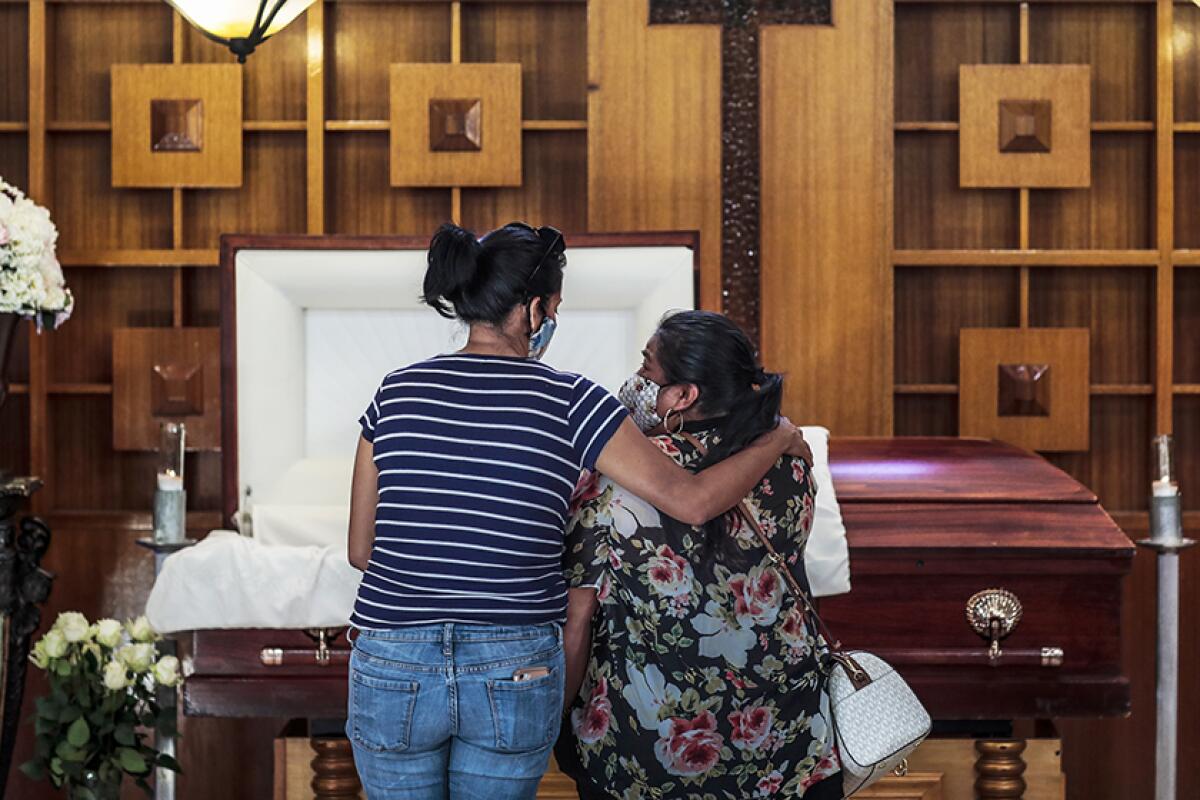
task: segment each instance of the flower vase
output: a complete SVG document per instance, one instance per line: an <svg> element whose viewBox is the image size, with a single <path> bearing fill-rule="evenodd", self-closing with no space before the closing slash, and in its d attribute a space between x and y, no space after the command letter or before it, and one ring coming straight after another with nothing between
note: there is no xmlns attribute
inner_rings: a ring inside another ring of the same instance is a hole
<svg viewBox="0 0 1200 800"><path fill-rule="evenodd" d="M8 367L13 343L16 338L17 325L21 317L11 312L0 312L0 408L1 410L8 396Z"/></svg>

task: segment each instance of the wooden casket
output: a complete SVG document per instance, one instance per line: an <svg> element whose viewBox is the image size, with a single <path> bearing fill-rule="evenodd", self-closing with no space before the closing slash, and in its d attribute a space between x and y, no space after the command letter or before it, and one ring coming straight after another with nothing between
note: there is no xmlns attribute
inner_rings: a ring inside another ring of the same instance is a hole
<svg viewBox="0 0 1200 800"><path fill-rule="evenodd" d="M996 441L946 438L832 439L830 461L849 541L854 587L849 594L822 599L820 607L827 624L846 646L871 650L896 665L937 720L955 720L1116 716L1129 713L1129 684L1120 667L1122 578L1131 570L1134 547L1085 487L1038 456ZM186 713L218 716L339 717L346 706L345 643L337 640L322 666L310 636L302 631L211 630L194 633L194 672L184 690ZM1020 602L1020 618L996 648L968 622L968 602L982 591L1004 589Z"/></svg>

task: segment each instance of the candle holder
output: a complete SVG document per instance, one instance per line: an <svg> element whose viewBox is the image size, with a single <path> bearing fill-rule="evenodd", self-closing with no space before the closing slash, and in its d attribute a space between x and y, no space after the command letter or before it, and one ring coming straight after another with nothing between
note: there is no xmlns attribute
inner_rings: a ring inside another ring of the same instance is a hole
<svg viewBox="0 0 1200 800"><path fill-rule="evenodd" d="M186 444L186 426L182 423L166 422L161 425L159 458L154 499L154 542L163 545L179 544L186 540L186 492L184 488L184 456Z"/></svg>
<svg viewBox="0 0 1200 800"><path fill-rule="evenodd" d="M1179 552L1195 544L1192 540L1183 537L1180 493L1174 472L1173 443L1171 435L1159 435L1152 440L1154 475L1151 486L1150 509L1150 536L1137 544L1155 552L1157 564L1156 752L1155 800L1172 800L1176 799L1179 630L1180 617Z"/></svg>

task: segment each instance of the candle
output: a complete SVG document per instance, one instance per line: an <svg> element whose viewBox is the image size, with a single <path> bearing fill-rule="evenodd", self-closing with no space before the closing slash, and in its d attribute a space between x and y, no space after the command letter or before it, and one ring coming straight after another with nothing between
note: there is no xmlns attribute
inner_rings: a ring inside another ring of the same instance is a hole
<svg viewBox="0 0 1200 800"><path fill-rule="evenodd" d="M178 492L183 490L183 481L182 477L171 472L160 472L157 476L157 487L159 491Z"/></svg>

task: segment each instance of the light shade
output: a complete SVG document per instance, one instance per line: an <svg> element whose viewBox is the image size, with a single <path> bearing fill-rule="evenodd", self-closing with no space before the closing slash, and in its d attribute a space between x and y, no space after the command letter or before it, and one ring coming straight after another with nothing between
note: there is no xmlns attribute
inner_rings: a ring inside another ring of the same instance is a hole
<svg viewBox="0 0 1200 800"><path fill-rule="evenodd" d="M308 8L316 0L166 0L192 24L208 37L229 47L241 63L263 41L285 27Z"/></svg>

